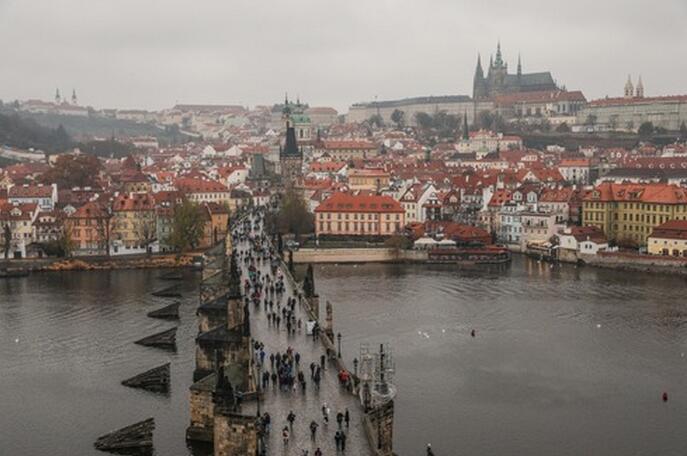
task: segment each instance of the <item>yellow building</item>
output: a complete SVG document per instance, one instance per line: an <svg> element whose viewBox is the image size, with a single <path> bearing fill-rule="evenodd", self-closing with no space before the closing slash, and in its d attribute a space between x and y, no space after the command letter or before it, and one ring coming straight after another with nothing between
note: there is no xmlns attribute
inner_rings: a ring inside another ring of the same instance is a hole
<svg viewBox="0 0 687 456"><path fill-rule="evenodd" d="M657 255L681 257L687 257L687 221L683 220L672 220L660 225L654 229L648 239L647 244L648 254Z"/></svg>
<svg viewBox="0 0 687 456"><path fill-rule="evenodd" d="M120 195L115 198L112 208L111 235L114 254L144 252L150 249L153 242L157 239L156 216L154 199L151 195L134 193L129 195Z"/></svg>
<svg viewBox="0 0 687 456"><path fill-rule="evenodd" d="M586 195L583 204L583 226L596 226L603 230L608 239L612 239L619 243L638 246L646 244L647 239L654 228L670 220L687 220L687 192L678 186L658 183L650 184L617 184L609 182L604 182Z"/></svg>

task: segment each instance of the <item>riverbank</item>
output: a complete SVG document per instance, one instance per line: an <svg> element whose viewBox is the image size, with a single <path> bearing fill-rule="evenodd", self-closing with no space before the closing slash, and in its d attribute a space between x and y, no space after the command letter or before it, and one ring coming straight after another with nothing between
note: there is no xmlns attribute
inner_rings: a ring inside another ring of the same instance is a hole
<svg viewBox="0 0 687 456"><path fill-rule="evenodd" d="M624 271L645 272L660 274L687 275L687 259L668 256L640 255L640 254L621 252L600 252L596 255L582 254L579 255L579 259L583 264L600 268L612 269Z"/></svg>
<svg viewBox="0 0 687 456"><path fill-rule="evenodd" d="M195 256L202 255L202 251L179 255L175 254L137 255L102 257L84 257L66 258L32 259L12 260L0 263L0 267L7 267L13 270L20 270L32 272L79 271L104 270L141 269L162 268L189 268L193 266Z"/></svg>
<svg viewBox="0 0 687 456"><path fill-rule="evenodd" d="M427 251L409 250L401 250L389 248L352 248L348 249L340 248L321 248L313 249L303 248L293 252L293 262L296 264L316 264L339 263L343 264L364 263L423 263L428 261Z"/></svg>

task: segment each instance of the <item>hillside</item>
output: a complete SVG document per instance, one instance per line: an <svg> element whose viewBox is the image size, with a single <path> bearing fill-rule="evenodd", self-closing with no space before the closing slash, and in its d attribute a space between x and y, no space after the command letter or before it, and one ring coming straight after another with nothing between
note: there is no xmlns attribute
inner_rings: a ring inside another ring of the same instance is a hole
<svg viewBox="0 0 687 456"><path fill-rule="evenodd" d="M155 136L160 143L166 145L186 142L188 137L175 128L161 128L151 123L145 124L137 123L132 121L95 116L86 117L39 113L17 112L22 118L33 120L38 124L48 128L55 129L61 125L71 137L78 141L87 141L94 138L109 138L114 136L119 139L144 136Z"/></svg>
<svg viewBox="0 0 687 456"><path fill-rule="evenodd" d="M23 149L38 149L50 152L62 152L73 145L72 139L63 127L59 125L52 128L41 125L34 120L21 117L15 114L8 115L0 113L0 144Z"/></svg>

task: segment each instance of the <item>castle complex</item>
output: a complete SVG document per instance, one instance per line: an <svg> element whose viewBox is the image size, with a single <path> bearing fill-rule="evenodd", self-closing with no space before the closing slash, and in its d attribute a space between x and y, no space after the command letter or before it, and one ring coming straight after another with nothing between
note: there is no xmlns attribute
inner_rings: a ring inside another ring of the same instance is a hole
<svg viewBox="0 0 687 456"><path fill-rule="evenodd" d="M497 44L496 58L490 58L488 71L485 77L481 61L481 56L478 57L473 83L473 98L476 100L491 99L499 95L527 92L531 92L554 91L559 90L550 72L528 73L523 75L522 68L522 63L520 57L518 59L517 70L515 74L508 74L508 64L504 62L500 42Z"/></svg>

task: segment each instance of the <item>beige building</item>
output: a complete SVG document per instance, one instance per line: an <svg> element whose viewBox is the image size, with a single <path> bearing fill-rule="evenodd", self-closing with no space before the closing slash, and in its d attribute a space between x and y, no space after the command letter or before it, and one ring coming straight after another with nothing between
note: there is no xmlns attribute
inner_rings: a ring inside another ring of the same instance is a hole
<svg viewBox="0 0 687 456"><path fill-rule="evenodd" d="M577 124L586 129L596 130L625 131L637 131L644 122L651 122L656 127L664 128L673 131L679 130L683 123L687 122L687 95L673 96L645 97L643 84L640 77L636 90L629 78L626 84L624 97L600 99L592 101L584 108L579 111L577 117Z"/></svg>
<svg viewBox="0 0 687 456"><path fill-rule="evenodd" d="M347 122L362 122L377 114L381 116L385 124L392 125L391 115L396 110L403 111L406 124L415 126L415 115L421 112L431 114L442 111L451 114L462 116L467 114L469 123L473 123L478 113L482 111L493 111L494 103L488 100L476 101L467 96L459 95L455 96L438 96L420 97L386 101L358 103L351 105L347 117Z"/></svg>
<svg viewBox="0 0 687 456"><path fill-rule="evenodd" d="M365 190L377 192L378 191L389 186L390 177L389 173L381 169L352 169L348 171L348 178L349 188L352 190Z"/></svg>
<svg viewBox="0 0 687 456"><path fill-rule="evenodd" d="M391 197L378 195L343 193L338 192L332 195L320 204L315 210L315 224L317 236L329 235L338 236L389 236L400 232L405 225L405 216L404 211L400 204Z"/></svg>
<svg viewBox="0 0 687 456"><path fill-rule="evenodd" d="M647 249L649 254L656 255L683 257L687 257L687 220L671 220L654 228L647 241Z"/></svg>

